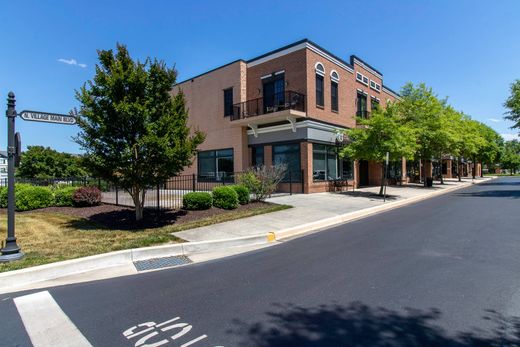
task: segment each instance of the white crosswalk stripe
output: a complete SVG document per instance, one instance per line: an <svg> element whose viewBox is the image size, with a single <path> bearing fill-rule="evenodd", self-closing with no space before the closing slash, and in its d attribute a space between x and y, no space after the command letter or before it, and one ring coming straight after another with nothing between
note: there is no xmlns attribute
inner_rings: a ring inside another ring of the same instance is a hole
<svg viewBox="0 0 520 347"><path fill-rule="evenodd" d="M67 346L83 347L92 346L62 310L47 290L15 298L14 302L32 343L36 347L47 347L51 346L56 347Z"/></svg>

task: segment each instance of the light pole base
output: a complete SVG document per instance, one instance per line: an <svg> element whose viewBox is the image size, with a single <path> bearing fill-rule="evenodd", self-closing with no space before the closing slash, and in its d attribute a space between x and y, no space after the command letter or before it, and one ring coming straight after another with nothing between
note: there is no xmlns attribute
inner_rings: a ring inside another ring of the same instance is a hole
<svg viewBox="0 0 520 347"><path fill-rule="evenodd" d="M5 263L22 259L25 255L23 252L17 252L19 253L15 253L6 255L0 255L0 263Z"/></svg>

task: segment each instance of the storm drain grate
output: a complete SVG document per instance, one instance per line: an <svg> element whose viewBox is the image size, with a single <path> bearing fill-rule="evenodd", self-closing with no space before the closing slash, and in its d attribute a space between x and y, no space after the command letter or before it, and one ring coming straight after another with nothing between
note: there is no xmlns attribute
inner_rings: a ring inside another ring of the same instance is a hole
<svg viewBox="0 0 520 347"><path fill-rule="evenodd" d="M171 256L169 257L157 258L139 261L133 261L134 265L138 271L152 270L157 269L176 266L192 263L192 262L188 257L184 256Z"/></svg>

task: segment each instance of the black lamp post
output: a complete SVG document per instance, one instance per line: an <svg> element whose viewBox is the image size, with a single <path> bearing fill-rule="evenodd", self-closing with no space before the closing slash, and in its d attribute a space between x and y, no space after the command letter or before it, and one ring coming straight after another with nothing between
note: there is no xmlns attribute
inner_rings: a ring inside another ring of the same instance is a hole
<svg viewBox="0 0 520 347"><path fill-rule="evenodd" d="M8 146L7 150L8 154L8 206L7 229L7 237L5 242L5 246L1 250L0 262L7 262L20 259L24 256L16 242L15 231L15 182L14 175L16 151L15 144L15 120L16 116L15 103L15 96L13 92L9 92L7 102L7 109L6 114L8 122Z"/></svg>

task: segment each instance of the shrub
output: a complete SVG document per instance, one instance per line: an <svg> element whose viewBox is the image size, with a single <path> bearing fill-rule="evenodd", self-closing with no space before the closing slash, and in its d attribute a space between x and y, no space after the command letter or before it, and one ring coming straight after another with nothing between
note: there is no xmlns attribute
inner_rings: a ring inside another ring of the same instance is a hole
<svg viewBox="0 0 520 347"><path fill-rule="evenodd" d="M211 194L207 192L191 192L183 195L183 205L185 209L190 210L205 210L211 208L213 202L213 198Z"/></svg>
<svg viewBox="0 0 520 347"><path fill-rule="evenodd" d="M101 200L101 191L96 187L80 187L74 192L73 197L73 202L74 206L78 207L82 207L95 206L100 204Z"/></svg>
<svg viewBox="0 0 520 347"><path fill-rule="evenodd" d="M237 208L239 204L238 195L236 191L230 186L220 186L214 188L212 193L213 195L213 205L220 208L225 209L233 209Z"/></svg>
<svg viewBox="0 0 520 347"><path fill-rule="evenodd" d="M23 185L15 186L16 206L16 211L26 211L41 208L52 206L54 203L54 197L50 188L38 186Z"/></svg>
<svg viewBox="0 0 520 347"><path fill-rule="evenodd" d="M250 194L249 190L246 186L242 185L232 185L234 186L230 186L234 189L238 196L239 203L242 205L248 204L250 201Z"/></svg>
<svg viewBox="0 0 520 347"><path fill-rule="evenodd" d="M287 165L281 164L280 165L268 166L263 165L259 167L254 167L249 169L243 174L238 179L241 184L247 187L254 197L254 201L263 201L276 190L278 185L283 178L287 169Z"/></svg>
<svg viewBox="0 0 520 347"><path fill-rule="evenodd" d="M63 187L59 188L54 191L55 206L73 206L74 204L74 200L73 198L75 191L79 188L75 187L67 186L69 187Z"/></svg>
<svg viewBox="0 0 520 347"><path fill-rule="evenodd" d="M0 188L0 208L7 208L8 199L8 195L7 186L3 186L1 187Z"/></svg>

